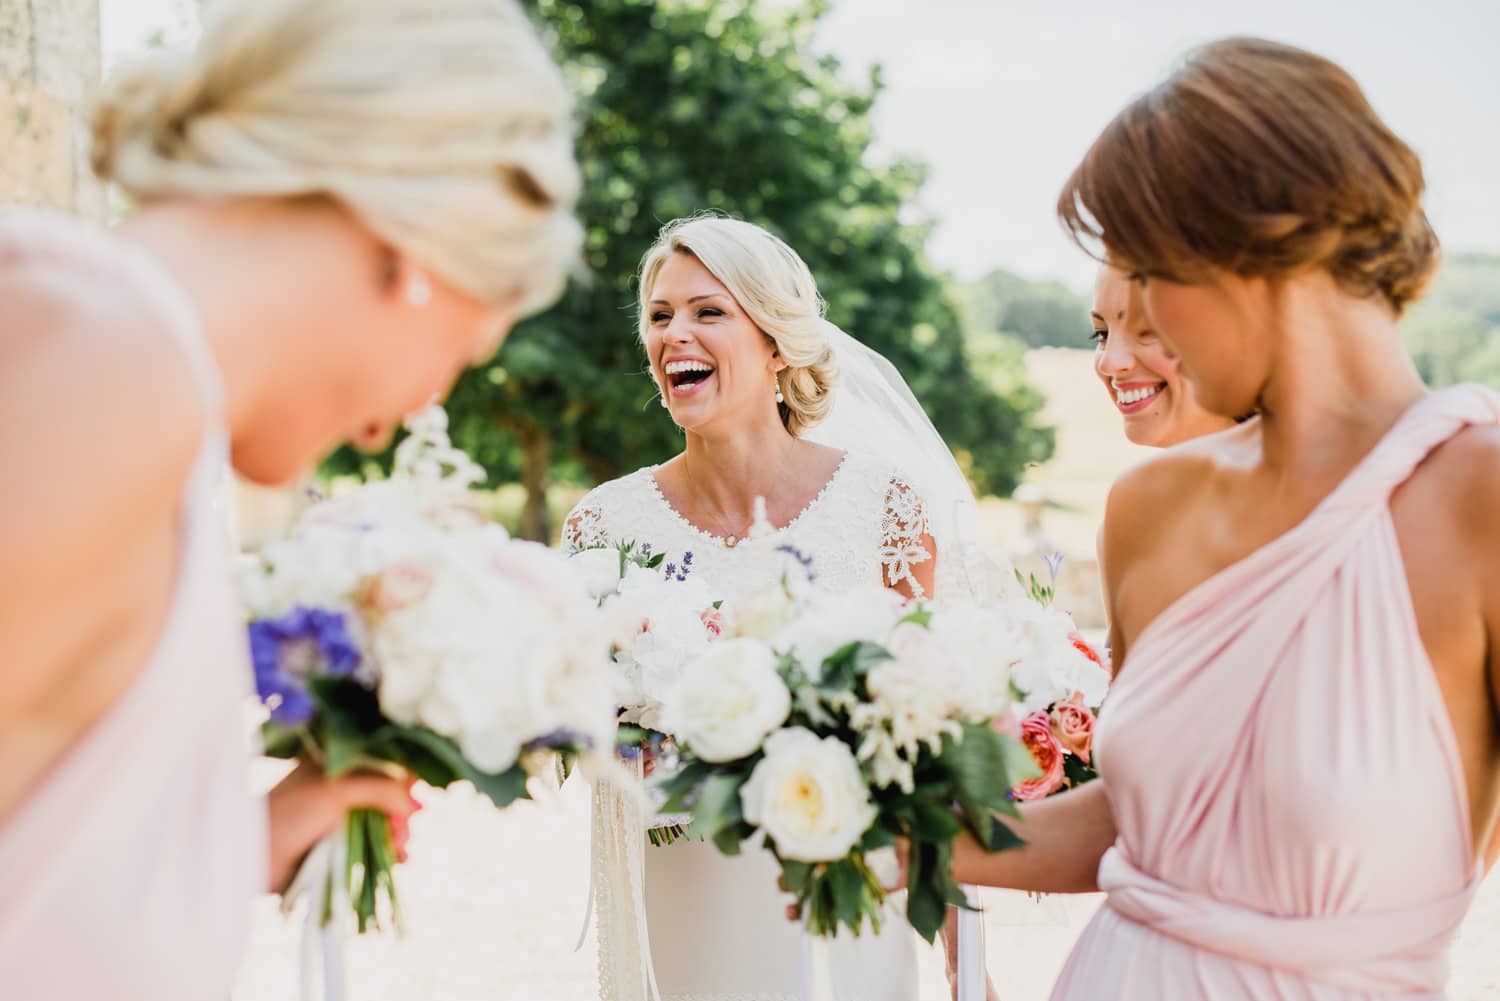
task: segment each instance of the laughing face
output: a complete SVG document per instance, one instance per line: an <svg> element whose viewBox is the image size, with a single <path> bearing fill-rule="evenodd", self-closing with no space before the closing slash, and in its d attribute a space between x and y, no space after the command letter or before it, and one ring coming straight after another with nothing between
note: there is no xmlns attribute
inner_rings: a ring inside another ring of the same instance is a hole
<svg viewBox="0 0 1500 1001"><path fill-rule="evenodd" d="M1178 357L1162 343L1148 321L1139 287L1118 269L1102 268L1097 281L1092 315L1095 371L1124 419L1126 437L1136 444L1163 448L1225 427L1233 422L1210 414L1198 405L1187 382L1181 377Z"/></svg>
<svg viewBox="0 0 1500 1001"><path fill-rule="evenodd" d="M780 419L775 404L776 372L786 366L771 343L714 275L693 255L681 252L672 254L659 271L648 300L645 342L651 369L675 422L688 431L702 431L712 427L739 427L749 422Z"/></svg>

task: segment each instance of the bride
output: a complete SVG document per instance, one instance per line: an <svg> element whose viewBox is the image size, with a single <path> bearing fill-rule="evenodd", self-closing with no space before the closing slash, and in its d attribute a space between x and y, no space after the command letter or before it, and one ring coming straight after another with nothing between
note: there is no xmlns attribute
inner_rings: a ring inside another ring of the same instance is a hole
<svg viewBox="0 0 1500 1001"><path fill-rule="evenodd" d="M691 551L694 571L716 596L732 602L780 575L789 545L810 561L816 586L840 591L878 582L912 599L968 585L985 564L973 543L973 497L955 461L892 365L821 318L823 304L807 266L789 246L756 225L701 215L670 223L644 259L640 281L640 334L664 405L684 432L686 449L672 460L603 484L587 495L565 521L564 546L571 550L630 539L675 557ZM640 809L605 787L595 792L595 859L601 996L607 1001L643 1001L657 985L665 1001L797 1001L802 933L787 920L770 853L754 851L730 859L699 839L645 850ZM839 1001L907 1001L917 995L915 936L904 920L891 920L878 935L842 936L832 943L830 961Z"/></svg>

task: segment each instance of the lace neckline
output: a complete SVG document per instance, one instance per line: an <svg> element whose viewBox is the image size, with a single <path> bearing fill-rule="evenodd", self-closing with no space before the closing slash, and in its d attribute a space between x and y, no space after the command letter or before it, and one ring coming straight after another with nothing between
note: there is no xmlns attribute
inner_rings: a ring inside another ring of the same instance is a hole
<svg viewBox="0 0 1500 1001"><path fill-rule="evenodd" d="M749 535L738 537L734 546L727 545L727 537L716 535L698 526L683 515L674 507L661 490L656 475L662 464L657 464L643 469L650 493L665 511L684 528L705 541L727 550L739 547L750 541ZM850 453L845 451L834 470L817 494L785 525L773 528L771 537L782 535L792 529L814 510L824 499L841 476L849 462Z"/></svg>

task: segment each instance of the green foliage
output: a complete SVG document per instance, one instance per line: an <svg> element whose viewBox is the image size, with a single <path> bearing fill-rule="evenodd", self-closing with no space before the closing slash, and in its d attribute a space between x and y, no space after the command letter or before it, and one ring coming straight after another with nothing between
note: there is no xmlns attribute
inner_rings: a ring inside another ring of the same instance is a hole
<svg viewBox="0 0 1500 1001"><path fill-rule="evenodd" d="M1427 297L1412 308L1402 323L1403 338L1424 381L1435 388L1463 381L1477 381L1500 389L1500 255L1457 254L1445 260Z"/></svg>
<svg viewBox="0 0 1500 1001"><path fill-rule="evenodd" d="M964 327L971 337L1000 333L1008 334L1026 347L1056 346L1077 348L1088 346L1089 302L1068 287L1054 281L1033 282L1003 270L996 270L978 280L957 285L954 290Z"/></svg>
<svg viewBox="0 0 1500 1001"><path fill-rule="evenodd" d="M749 0L527 0L567 72L579 106L578 152L585 182L579 212L586 227L585 275L555 308L518 326L497 358L464 376L449 402L454 438L500 481L521 470L530 490L546 485L539 462L560 477L599 481L665 458L680 448L680 434L656 400L636 333L634 281L640 259L666 220L711 209L764 225L799 250L817 277L831 320L887 356L901 371L982 492L1009 493L1026 466L1051 454L1051 435L1032 426L1042 401L1009 357L972 367L957 316L941 280L923 255L926 226L908 220L924 171L911 161L877 165L870 156L870 113L880 88L878 72L860 86L841 79L835 59L809 56L809 41L825 3L764 4Z"/></svg>

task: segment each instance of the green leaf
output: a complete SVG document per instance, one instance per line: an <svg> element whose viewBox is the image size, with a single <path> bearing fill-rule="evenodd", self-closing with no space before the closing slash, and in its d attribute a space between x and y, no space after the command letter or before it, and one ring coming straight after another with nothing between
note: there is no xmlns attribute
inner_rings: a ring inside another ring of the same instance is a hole
<svg viewBox="0 0 1500 1001"><path fill-rule="evenodd" d="M926 605L918 605L899 621L903 624L914 624L924 628L929 628L933 613Z"/></svg>
<svg viewBox="0 0 1500 1001"><path fill-rule="evenodd" d="M749 776L739 773L715 773L704 782L692 808L694 831L707 838L714 838L721 830L742 820L739 791Z"/></svg>
<svg viewBox="0 0 1500 1001"><path fill-rule="evenodd" d="M783 879L789 891L796 894L800 894L807 888L815 870L812 864L795 860L781 859L781 864Z"/></svg>
<svg viewBox="0 0 1500 1001"><path fill-rule="evenodd" d="M950 841L962 831L962 822L947 808L946 804L930 801L918 801L910 812L910 835L915 840L926 842L943 842Z"/></svg>
<svg viewBox="0 0 1500 1001"><path fill-rule="evenodd" d="M992 818L989 837L984 842L988 851L994 853L1024 847L1026 842L1021 838L1002 820L998 818Z"/></svg>
<svg viewBox="0 0 1500 1001"><path fill-rule="evenodd" d="M1018 759L1012 750L1018 750L1029 762L1030 756L1016 739L998 733L981 724L964 725L960 741L945 737L941 759L953 778L957 799L966 806L977 806L1008 813L1014 809L1008 797L1009 790L1016 784L1010 771Z"/></svg>
<svg viewBox="0 0 1500 1001"><path fill-rule="evenodd" d="M836 919L850 929L856 931L860 928L862 916L865 912L868 892L863 874L853 860L846 858L827 865L826 877L831 885Z"/></svg>
<svg viewBox="0 0 1500 1001"><path fill-rule="evenodd" d="M698 787L712 773L712 767L704 762L693 760L677 772L659 781L656 787L668 797L660 810L667 813L680 812L690 809Z"/></svg>

